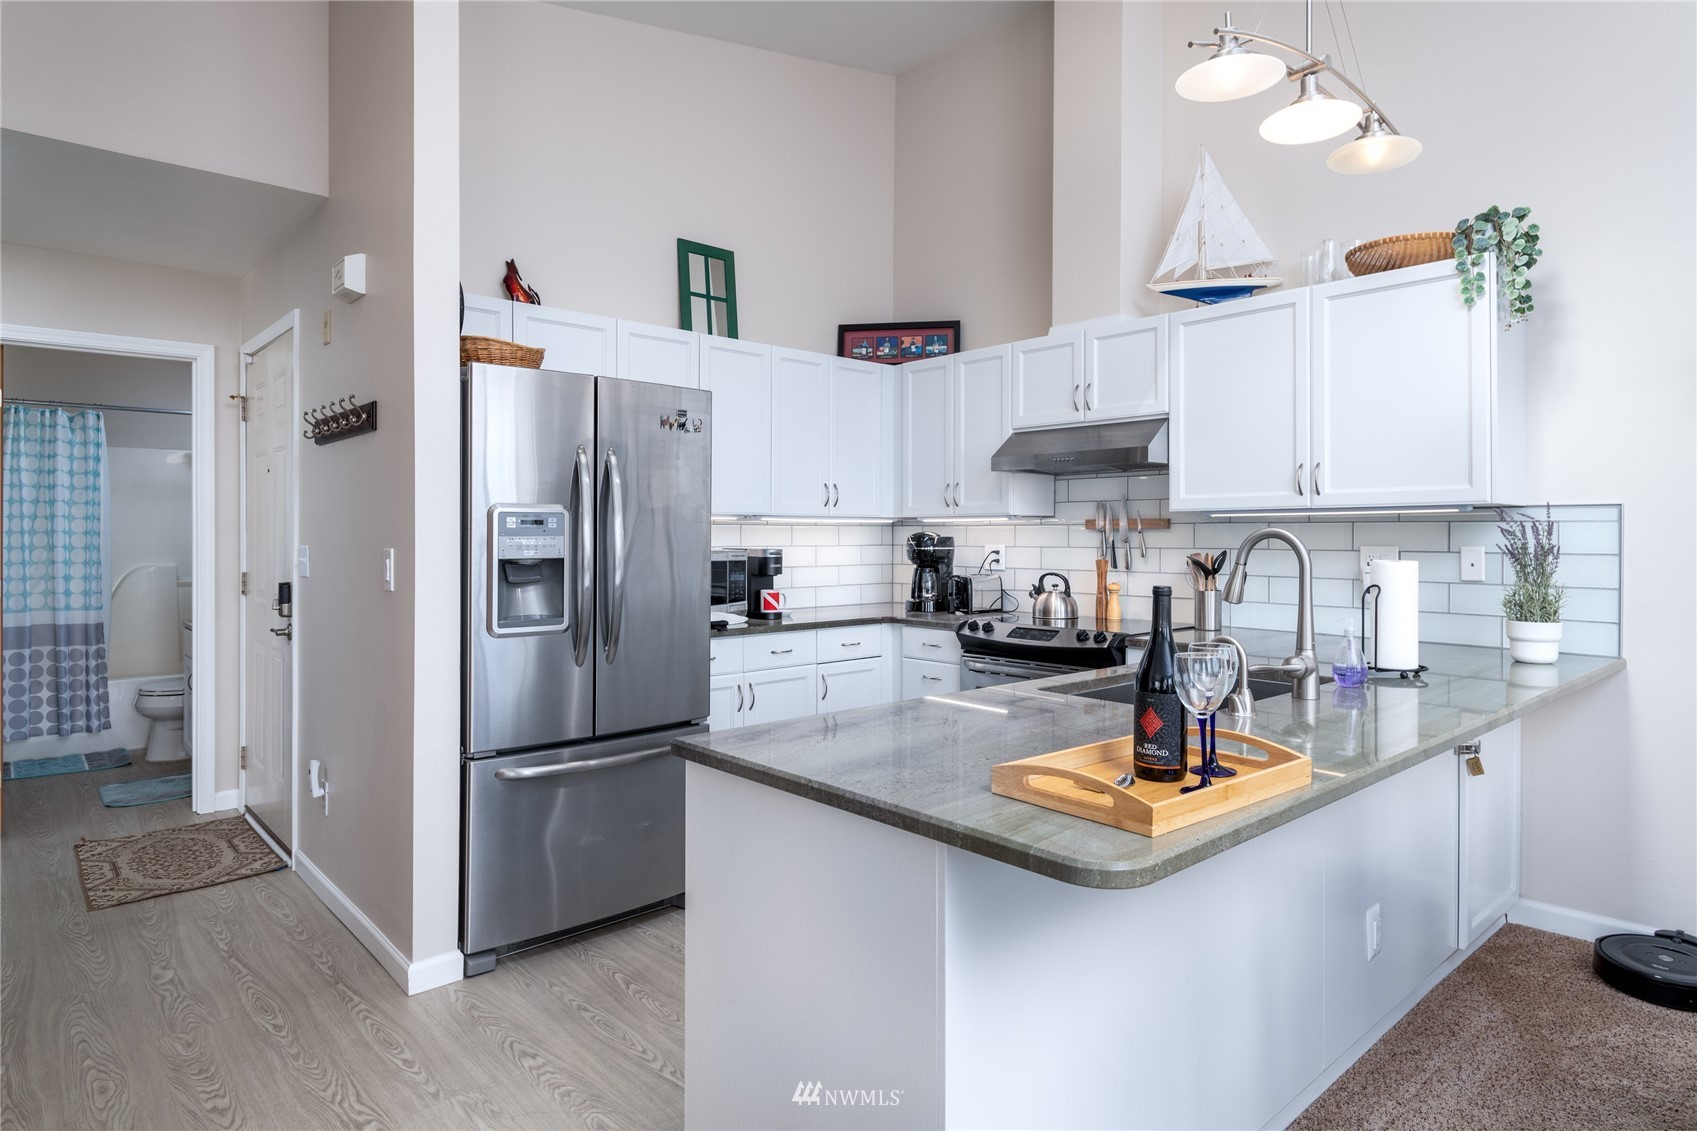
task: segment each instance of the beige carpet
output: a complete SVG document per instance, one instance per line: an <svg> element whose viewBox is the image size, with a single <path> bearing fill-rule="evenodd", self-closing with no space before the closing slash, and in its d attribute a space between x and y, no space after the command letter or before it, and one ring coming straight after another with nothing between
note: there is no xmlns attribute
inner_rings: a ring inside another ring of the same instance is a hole
<svg viewBox="0 0 1697 1131"><path fill-rule="evenodd" d="M1609 988L1590 970L1591 944L1509 924L1445 979L1290 1126L1301 1131L1400 1129L1624 1129L1697 1129L1697 1015L1648 1004Z"/></svg>
<svg viewBox="0 0 1697 1131"><path fill-rule="evenodd" d="M115 839L79 841L74 847L87 908L92 911L265 874L283 867L284 863L243 817L237 816Z"/></svg>

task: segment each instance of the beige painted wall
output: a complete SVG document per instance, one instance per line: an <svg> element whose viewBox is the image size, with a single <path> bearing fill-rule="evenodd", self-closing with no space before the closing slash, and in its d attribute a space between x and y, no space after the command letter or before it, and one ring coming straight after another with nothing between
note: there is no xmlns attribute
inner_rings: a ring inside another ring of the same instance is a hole
<svg viewBox="0 0 1697 1131"><path fill-rule="evenodd" d="M969 349L1044 334L1050 325L1053 54L1051 9L1046 5L1002 24L898 76L896 88L894 319L963 319L962 338Z"/></svg>
<svg viewBox="0 0 1697 1131"><path fill-rule="evenodd" d="M1690 65L1635 69L1631 105L1655 107L1652 131L1622 128L1620 105L1573 76L1572 59L1637 58L1650 28L1658 41L1689 46L1695 35L1692 5L1608 3L1543 4L1376 3L1351 6L1354 37L1364 55L1369 88L1401 126L1427 147L1417 163L1386 174L1350 178L1325 169L1326 145L1284 148L1260 141L1256 125L1287 99L1271 92L1237 103L1206 105L1177 99L1169 85L1196 56L1182 45L1213 27L1213 11L1176 3L1166 6L1165 215L1176 215L1193 169L1196 145L1205 143L1246 214L1290 275L1305 248L1323 237L1351 239L1449 227L1490 204L1532 206L1547 250L1533 278L1537 304L1528 335L1532 501L1624 503L1622 644L1629 670L1605 687L1525 720L1525 897L1657 926L1697 922L1697 753L1692 736L1691 644L1697 625L1691 564L1697 551L1697 469L1690 438L1696 406L1691 312L1697 305L1688 255L1697 239L1691 206L1697 175L1697 116ZM1522 28L1529 36L1514 66L1445 67L1465 26L1496 36ZM1300 6L1278 2L1264 19L1263 31L1282 38L1301 37ZM1645 221L1623 230L1623 207ZM1321 49L1332 49L1323 24L1315 30Z"/></svg>
<svg viewBox="0 0 1697 1131"><path fill-rule="evenodd" d="M310 219L241 281L241 324L244 340L299 307L302 320L300 398L307 407L351 393L380 402L378 431L324 448L304 442L299 449L300 541L310 548L311 575L301 579L296 595L299 750L325 762L333 789L329 816L308 798L303 779L295 783L300 851L404 953L413 956L414 768L415 543L415 450L414 295L412 6L405 2L333 4L329 29L330 175L328 199ZM368 255L368 295L345 305L329 296L328 269L351 251ZM382 552L396 548L396 590L383 590ZM324 310L332 310L332 345L323 346L319 330ZM452 448L429 457L453 462Z"/></svg>
<svg viewBox="0 0 1697 1131"><path fill-rule="evenodd" d="M218 575L233 578L240 571L239 421L225 398L239 389L238 283L235 279L5 244L0 250L0 320L19 325L209 344L215 348L216 402L220 409L213 436L218 472L215 510ZM221 659L216 683L217 709L215 787L219 792L237 788L239 684L233 659L238 653L239 596L229 587L219 594L216 648Z"/></svg>
<svg viewBox="0 0 1697 1131"><path fill-rule="evenodd" d="M505 260L513 256L546 304L674 326L678 322L676 239L689 238L735 251L742 338L833 353L836 325L892 315L895 79L539 3L476 3L461 5L462 237L464 284L472 293L496 293Z"/></svg>
<svg viewBox="0 0 1697 1131"><path fill-rule="evenodd" d="M0 121L5 128L322 195L327 185L327 56L328 4L321 0L254 0L242 3L113 0L73 3L51 0L7 0L0 9Z"/></svg>

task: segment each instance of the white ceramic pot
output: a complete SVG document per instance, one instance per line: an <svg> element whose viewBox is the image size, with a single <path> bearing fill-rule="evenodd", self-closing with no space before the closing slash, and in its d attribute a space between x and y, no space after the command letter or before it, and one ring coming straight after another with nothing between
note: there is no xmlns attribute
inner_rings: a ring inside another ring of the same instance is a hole
<svg viewBox="0 0 1697 1131"><path fill-rule="evenodd" d="M1563 626L1561 622L1527 622L1510 619L1506 622L1511 660L1519 663L1536 664L1553 664L1559 657Z"/></svg>

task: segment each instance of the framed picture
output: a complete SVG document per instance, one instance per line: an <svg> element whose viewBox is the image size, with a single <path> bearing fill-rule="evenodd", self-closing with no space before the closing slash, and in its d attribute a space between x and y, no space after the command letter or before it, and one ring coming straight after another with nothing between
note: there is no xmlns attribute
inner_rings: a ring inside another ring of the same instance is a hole
<svg viewBox="0 0 1697 1131"><path fill-rule="evenodd" d="M857 360L894 364L955 354L961 351L960 321L856 324L838 325L838 356Z"/></svg>

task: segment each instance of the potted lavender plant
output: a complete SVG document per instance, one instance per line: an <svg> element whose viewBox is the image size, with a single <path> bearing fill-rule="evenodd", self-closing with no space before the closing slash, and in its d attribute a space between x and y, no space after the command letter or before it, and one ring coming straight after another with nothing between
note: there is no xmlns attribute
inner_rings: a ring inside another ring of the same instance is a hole
<svg viewBox="0 0 1697 1131"><path fill-rule="evenodd" d="M1548 504L1544 521L1498 508L1499 530L1505 540L1499 547L1512 574L1512 582L1503 600L1511 660L1522 663L1551 665L1559 657L1562 632L1561 613L1566 590L1555 581L1561 554Z"/></svg>

